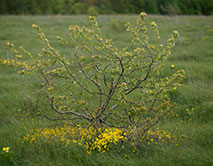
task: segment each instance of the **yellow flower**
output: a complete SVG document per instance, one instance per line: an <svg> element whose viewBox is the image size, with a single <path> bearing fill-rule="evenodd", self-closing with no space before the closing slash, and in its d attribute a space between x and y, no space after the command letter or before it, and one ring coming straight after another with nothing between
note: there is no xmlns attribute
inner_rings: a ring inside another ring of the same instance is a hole
<svg viewBox="0 0 213 166"><path fill-rule="evenodd" d="M171 68L174 68L176 66L173 64L172 63Z"/></svg>
<svg viewBox="0 0 213 166"><path fill-rule="evenodd" d="M11 147L4 147L2 150L5 152L9 152L10 148Z"/></svg>
<svg viewBox="0 0 213 166"><path fill-rule="evenodd" d="M174 87L173 90L176 90L176 87Z"/></svg>

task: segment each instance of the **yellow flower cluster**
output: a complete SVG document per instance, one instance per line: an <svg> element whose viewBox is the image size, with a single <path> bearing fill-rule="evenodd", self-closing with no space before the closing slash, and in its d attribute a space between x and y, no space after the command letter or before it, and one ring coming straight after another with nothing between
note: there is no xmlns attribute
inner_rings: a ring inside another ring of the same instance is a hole
<svg viewBox="0 0 213 166"><path fill-rule="evenodd" d="M148 145L152 143L157 144L159 142L163 142L167 141L168 142L172 142L176 144L177 144L177 140L178 142L177 137L176 139L173 135L172 137L172 134L167 131L159 129L158 127L155 131L151 130L148 130L145 136L143 136L141 140L142 142L146 142L147 144Z"/></svg>
<svg viewBox="0 0 213 166"><path fill-rule="evenodd" d="M196 108L185 108L186 114L188 116L184 117L188 119L191 121L193 118L194 113L195 109Z"/></svg>
<svg viewBox="0 0 213 166"><path fill-rule="evenodd" d="M10 147L3 147L2 150L3 152L7 152L8 153L10 149Z"/></svg>
<svg viewBox="0 0 213 166"><path fill-rule="evenodd" d="M24 136L23 141L24 142L37 143L41 141L43 141L46 143L53 143L58 142L62 143L66 146L67 146L71 143L76 143L86 148L88 153L92 153L90 152L96 150L100 152L104 152L108 150L109 150L111 145L117 145L119 141L128 139L122 135L123 131L119 129L115 128L108 128L104 129L100 128L97 131L95 128L91 127L87 128L83 128L79 126L73 127L66 125L62 127L38 129L36 129L32 130Z"/></svg>
<svg viewBox="0 0 213 166"><path fill-rule="evenodd" d="M125 131L124 129L112 128L102 128L96 129L93 127L85 128L78 126L73 127L66 124L61 127L52 128L36 129L32 130L23 137L23 142L36 143L43 142L51 144L56 143L61 143L67 146L71 143L75 143L81 146L84 146L87 150L88 155L93 151L104 152L108 151L114 146L121 146L122 150L126 144L134 147L133 153L135 152L137 143L139 143L135 140L141 140L139 141L148 145L152 143L158 144L156 143L160 141L164 142L167 140L176 140L176 138L172 137L171 134L165 131L157 129L156 131L148 130L143 136L138 133L132 139L133 131L131 130ZM139 135L140 139L137 138Z"/></svg>
<svg viewBox="0 0 213 166"><path fill-rule="evenodd" d="M113 145L117 145L118 143L118 142L127 140L127 136L126 138L123 134L123 131L121 129L113 128L106 128L108 129L104 129L100 134L88 143L87 142L85 147L86 147L88 151L88 153L92 153L90 152L94 150L99 150L97 151L102 152L109 151L111 146Z"/></svg>

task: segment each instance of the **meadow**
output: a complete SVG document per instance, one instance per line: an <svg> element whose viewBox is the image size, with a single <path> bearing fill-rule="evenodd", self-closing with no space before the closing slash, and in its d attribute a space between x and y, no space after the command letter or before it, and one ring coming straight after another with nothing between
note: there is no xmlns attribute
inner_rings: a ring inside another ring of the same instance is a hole
<svg viewBox="0 0 213 166"><path fill-rule="evenodd" d="M171 98L171 100L177 103L176 111L178 118L163 119L161 124L163 128L173 129L177 125L175 133L182 136L185 140L178 146L167 145L142 147L134 153L130 150L126 150L126 157L116 151L111 151L103 153L96 152L88 155L84 149L76 145L71 145L67 147L56 145L43 145L33 146L30 144L22 143L21 138L31 129L47 126L53 123L32 114L22 114L29 109L27 96L36 88L36 82L32 77L18 75L15 69L0 65L0 148L9 147L13 157L13 160L7 160L0 155L0 166L13 165L28 165L32 166L65 165L99 165L121 165L156 166L160 165L201 166L209 166L213 164L213 44L213 16L158 16L152 15L147 18L148 22L154 21L158 24L161 36L165 40L169 38L173 30L176 30L181 34L174 48L162 75L167 75L171 73L171 65L174 64L176 69L184 69L186 73L186 78L184 81L184 87L177 88ZM0 54L1 58L9 58L12 53L6 48L5 44L8 40L18 46L22 45L33 53L37 53L42 47L36 33L31 29L32 24L36 24L40 25L46 35L54 46L59 49L63 49L63 47L57 44L56 37L58 35L66 37L68 33L68 25L77 25L90 27L88 17L84 15L69 15L62 16L59 15L55 16L0 16ZM115 20L119 20L121 24L126 21L135 22L137 15L99 15L97 19L104 37L113 39L118 47L123 47L131 40L129 35L120 26L114 25Z"/></svg>

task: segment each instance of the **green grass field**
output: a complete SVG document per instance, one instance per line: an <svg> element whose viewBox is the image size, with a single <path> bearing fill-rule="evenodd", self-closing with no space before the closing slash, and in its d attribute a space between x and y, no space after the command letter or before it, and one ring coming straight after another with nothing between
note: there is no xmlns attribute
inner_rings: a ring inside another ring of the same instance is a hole
<svg viewBox="0 0 213 166"><path fill-rule="evenodd" d="M213 43L213 16L179 16L175 17L161 16L148 16L147 22L155 21L158 25L163 40L169 38L173 30L179 31L180 35L179 39L176 45L173 49L172 56L170 57L163 75L171 74L170 65L174 64L176 69L185 69L187 77L184 81L184 87L177 89L171 99L177 103L177 109L178 119L163 120L163 128L171 128L179 123L176 133L187 137L181 145L177 147L166 145L151 147L143 147L134 153L130 151L126 150L127 158L115 151L103 153L93 153L89 156L84 149L75 145L71 145L67 147L56 145L43 145L33 146L29 144L21 144L21 138L31 129L51 124L46 121L39 121L39 119L30 115L26 118L22 118L20 110L26 110L27 97L36 87L36 83L31 77L18 75L14 68L10 68L0 65L0 148L9 146L13 156L13 162L5 159L0 155L0 166L12 165L41 166L61 166L96 165L101 166L110 165L135 165L141 166L164 165L171 166L175 165L182 166L208 166L213 165ZM22 45L27 49L34 53L38 52L42 46L36 34L31 27L32 23L40 25L54 46L59 49L63 49L56 43L56 35L66 37L68 33L68 25L79 25L90 26L87 16L0 16L0 56L7 59L12 53L6 48L5 44L8 40L17 46ZM118 29L112 29L112 19L134 22L138 16L132 15L125 15L107 16L103 15L96 17L103 32L105 38L112 38L118 47L123 47L131 40L129 34ZM196 109L189 114L185 108Z"/></svg>

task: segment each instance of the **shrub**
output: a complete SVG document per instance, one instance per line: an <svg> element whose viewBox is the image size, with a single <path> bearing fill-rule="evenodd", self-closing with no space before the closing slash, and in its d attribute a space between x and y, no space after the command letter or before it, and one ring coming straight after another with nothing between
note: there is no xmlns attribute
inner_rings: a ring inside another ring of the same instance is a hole
<svg viewBox="0 0 213 166"><path fill-rule="evenodd" d="M161 74L167 58L171 53L170 49L174 46L178 35L178 31L173 31L172 37L165 42L161 40L156 22L153 22L148 26L144 20L147 15L142 12L137 20L137 25L133 26L129 23L126 24L127 30L131 35L132 39L128 46L118 49L111 39L103 39L95 17L91 16L89 18L93 29L77 26L69 26L70 42L61 37L56 36L60 43L70 48L70 56L63 55L60 51L53 47L39 26L33 24L32 27L37 31L38 35L44 44L44 48L35 56L21 46L17 48L11 43L6 43L14 53L13 60L1 59L0 63L10 66L14 66L20 69L18 73L22 75L27 74L38 79L40 83L40 88L36 90L38 95L48 105L49 109L42 108L40 103L36 103L35 111L41 116L54 121L64 121L72 125L78 125L83 128L92 127L98 136L106 129L119 132L119 140L125 132L128 141L135 140L139 140L149 134L151 130L155 130L155 127L163 117L169 114L173 114L174 105L170 101L170 93L176 89L176 87L181 86L180 82L184 76L184 70L179 70L164 78ZM151 35L155 37L155 44L150 42ZM174 71L174 65L172 67Z"/></svg>

